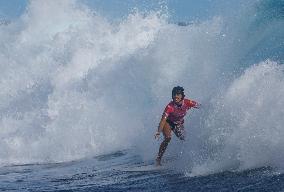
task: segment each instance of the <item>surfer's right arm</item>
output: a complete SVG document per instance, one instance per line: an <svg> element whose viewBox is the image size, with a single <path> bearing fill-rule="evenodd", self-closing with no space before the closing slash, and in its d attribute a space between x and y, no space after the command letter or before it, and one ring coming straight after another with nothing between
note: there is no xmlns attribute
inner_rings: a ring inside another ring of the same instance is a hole
<svg viewBox="0 0 284 192"><path fill-rule="evenodd" d="M173 108L169 105L171 104L168 104L165 109L159 124L158 129L155 135L155 138L159 138L160 133L162 132L165 125L167 119L169 115L169 114L173 112Z"/></svg>
<svg viewBox="0 0 284 192"><path fill-rule="evenodd" d="M163 130L163 128L165 124L167 119L167 115L165 114L164 113L161 119L159 124L158 129L155 135L155 139L158 138L160 134Z"/></svg>

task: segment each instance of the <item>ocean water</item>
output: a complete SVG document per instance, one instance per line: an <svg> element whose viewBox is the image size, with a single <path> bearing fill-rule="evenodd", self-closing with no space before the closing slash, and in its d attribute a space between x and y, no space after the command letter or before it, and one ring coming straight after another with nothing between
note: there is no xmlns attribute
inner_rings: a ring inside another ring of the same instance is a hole
<svg viewBox="0 0 284 192"><path fill-rule="evenodd" d="M185 26L171 21L171 16L164 5L158 10L141 11L134 9L125 17L113 20L79 1L64 0L37 1L33 0L28 3L26 11L18 18L0 27L0 190L5 191L216 191L283 191L284 129L284 4L282 0L245 1L241 0L233 6L228 3L216 4L216 13L206 19L189 21ZM178 141L174 136L165 154L164 168L160 170L142 171L128 171L132 168L152 164L161 141L156 141L153 137L165 106L171 99L171 88L181 84L185 89L186 96L202 103L202 109L192 110L186 119L187 138L185 142Z"/></svg>
<svg viewBox="0 0 284 192"><path fill-rule="evenodd" d="M190 176L180 172L176 172L172 166L168 163L163 170L133 171L129 168L137 167L145 165L144 161L132 151L124 150L109 154L102 155L78 161L61 163L47 164L33 164L5 167L0 168L1 182L0 190L3 191L92 191L279 191L283 190L284 184L284 179L283 174L278 173L267 167L258 168L241 171L225 171L217 173L200 176Z"/></svg>

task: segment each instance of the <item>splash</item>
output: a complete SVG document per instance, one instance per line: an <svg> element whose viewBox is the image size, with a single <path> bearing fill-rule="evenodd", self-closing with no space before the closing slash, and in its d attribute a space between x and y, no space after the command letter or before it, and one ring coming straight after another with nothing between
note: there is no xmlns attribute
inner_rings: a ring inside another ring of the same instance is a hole
<svg viewBox="0 0 284 192"><path fill-rule="evenodd" d="M268 60L249 67L239 78L235 79L221 97L214 99L214 106L204 125L203 129L205 137L202 139L206 140L206 150L205 154L208 158L202 163L193 168L192 174L205 174L228 170L239 170L255 168L264 166L268 166L282 168L284 155L280 150L283 145L282 138L284 133L282 128L284 111L283 112L284 77L284 66Z"/></svg>
<svg viewBox="0 0 284 192"><path fill-rule="evenodd" d="M127 92L122 92L124 84L124 91L129 91L129 83L133 84L132 77L117 80L116 74L121 74L121 79L126 74L123 69L124 62L141 50L146 49L155 39L164 22L155 12L144 17L138 13L131 14L121 23L111 25L107 20L93 13L86 7L73 1L48 1L30 1L26 13L16 22L6 27L1 29L1 88L0 102L1 110L1 143L3 147L1 151L1 163L22 163L71 160L118 149L129 147L135 137L140 132L134 129L142 125L135 117L132 121L129 116L132 111L131 107L135 102ZM128 104L122 103L127 100Z"/></svg>
<svg viewBox="0 0 284 192"><path fill-rule="evenodd" d="M162 110L170 99L170 91L173 86L184 85L188 97L197 100L203 104L203 109L193 112L186 122L188 130L188 141L183 144L185 150L178 164L195 175L234 169L244 169L261 166L270 166L283 167L281 149L283 145L281 141L283 120L283 75L282 58L283 44L279 43L283 38L282 32L274 33L276 27L283 26L283 22L279 17L263 23L262 11L254 7L242 10L247 15L261 14L258 18L252 17L248 21L241 17L216 16L205 21L197 22L182 27L168 22L167 17L160 12L150 11L145 14L135 10L119 22L112 22L79 2L67 1L30 1L26 12L17 20L6 26L0 26L0 57L1 65L0 86L1 90L0 97L0 161L1 165L14 164L68 161L123 149L136 147L138 153L146 158L153 158L159 144L152 140ZM168 152L179 151L180 144L175 145L173 140Z"/></svg>

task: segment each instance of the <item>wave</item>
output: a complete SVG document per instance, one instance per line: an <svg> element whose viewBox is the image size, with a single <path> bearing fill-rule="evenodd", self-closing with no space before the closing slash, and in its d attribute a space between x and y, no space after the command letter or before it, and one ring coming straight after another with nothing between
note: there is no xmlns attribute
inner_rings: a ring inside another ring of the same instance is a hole
<svg viewBox="0 0 284 192"><path fill-rule="evenodd" d="M63 1L59 2L55 1L29 1L26 13L8 25L0 27L0 59L1 63L0 124L0 164L15 164L67 161L129 148L136 147L144 158L153 158L159 144L152 139L163 108L170 99L171 88L177 84L185 86L187 96L203 103L203 110L193 112L187 121L188 139L184 145L187 149L180 160L182 165L192 172L208 172L229 169L248 168L267 165L281 167L282 155L280 149L284 146L280 139L283 110L283 49L283 25L282 10L258 1L250 7L239 11L245 14L226 16L219 15L204 21L192 22L188 25L180 26L168 22L168 16L159 11L151 11L147 13L133 12L119 22L112 22L78 1ZM274 14L267 20L267 10L280 13ZM171 145L169 151L174 151L179 145Z"/></svg>

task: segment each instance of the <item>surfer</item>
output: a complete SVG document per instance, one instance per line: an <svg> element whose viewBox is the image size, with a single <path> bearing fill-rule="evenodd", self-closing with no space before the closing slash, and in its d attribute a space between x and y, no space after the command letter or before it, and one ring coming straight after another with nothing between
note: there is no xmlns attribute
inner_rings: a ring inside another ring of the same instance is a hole
<svg viewBox="0 0 284 192"><path fill-rule="evenodd" d="M184 98L185 96L183 87L177 86L172 89L172 100L166 107L163 114L159 124L158 129L155 135L155 139L159 138L161 132L163 133L164 137L164 139L160 146L158 154L156 160L156 165L161 165L161 160L164 153L168 145L171 140L171 132L173 131L177 137L181 140L184 140L185 138L184 122L184 118L187 112L190 108L199 108L200 106L201 105L197 102L189 99Z"/></svg>

